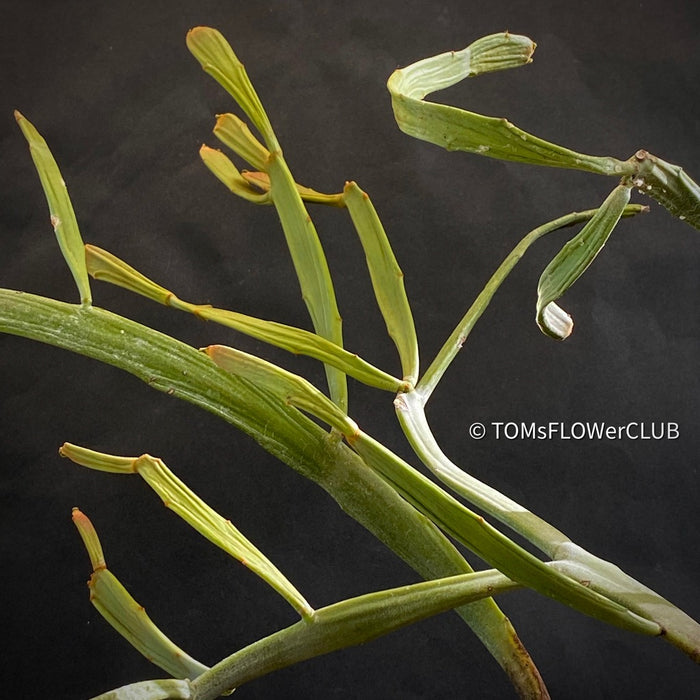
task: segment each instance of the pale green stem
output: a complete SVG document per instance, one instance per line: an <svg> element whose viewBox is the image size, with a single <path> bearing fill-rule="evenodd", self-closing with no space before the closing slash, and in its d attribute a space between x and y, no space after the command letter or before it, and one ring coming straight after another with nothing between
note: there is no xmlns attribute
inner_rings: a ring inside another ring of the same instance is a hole
<svg viewBox="0 0 700 700"><path fill-rule="evenodd" d="M549 556L554 557L558 546L570 540L566 535L519 504L487 484L472 476L456 465L443 453L432 433L426 419L422 397L416 390L398 395L394 403L400 424L415 453L437 478L477 507L508 526L534 544Z"/></svg>
<svg viewBox="0 0 700 700"><path fill-rule="evenodd" d="M90 700L195 700L191 690L190 681L186 680L163 679L144 681L127 685L107 692L94 697Z"/></svg>
<svg viewBox="0 0 700 700"><path fill-rule="evenodd" d="M201 352L168 336L97 307L85 308L21 292L0 289L0 331L30 338L76 352L128 371L158 390L190 402L216 415L247 433L268 451L327 491L345 512L364 526L425 578L430 579L471 572L471 567L435 525L398 495L384 480L367 468L363 461L344 444L330 438L327 433L297 410L283 405L255 387L218 368ZM542 680L507 619L492 599L488 598L462 607L457 610L505 670L520 693L527 697L541 697Z"/></svg>
<svg viewBox="0 0 700 700"><path fill-rule="evenodd" d="M465 603L519 587L498 571L490 570L481 572L374 593L343 601L316 611L310 620L302 621L258 641L226 658L190 683L194 700L210 700L247 682L271 672L314 657L366 642L405 626Z"/></svg>
<svg viewBox="0 0 700 700"><path fill-rule="evenodd" d="M546 223L529 232L515 247L497 269L447 340L416 386L416 390L423 399L423 403L427 402L442 376L463 345L472 329L487 307L498 288L527 250L536 240L545 235L565 227L586 221L593 217L598 209L593 209L580 212L574 212ZM647 209L639 205L627 205L622 216L631 216Z"/></svg>
<svg viewBox="0 0 700 700"><path fill-rule="evenodd" d="M532 243L542 236L564 226L590 219L597 210L570 214L537 228L525 236L496 271L451 336L415 390L398 395L395 401L398 419L415 452L421 460L437 477L470 502L526 538L554 560L552 566L622 605L629 610L660 625L669 641L696 660L700 660L700 629L697 623L680 610L612 564L588 552L572 542L566 535L513 500L468 474L445 456L431 432L425 414L425 404L438 380L456 354L502 282ZM637 205L628 205L622 215L632 215L645 209Z"/></svg>
<svg viewBox="0 0 700 700"><path fill-rule="evenodd" d="M480 516L472 511L370 436L360 431L353 440L353 446L369 466L376 471L412 504L447 533L454 537L489 564L520 583L607 623L641 634L658 635L662 631L659 625L592 591L580 581L564 576L552 576L553 570L539 559L511 540ZM700 640L700 626L696 625L695 638Z"/></svg>

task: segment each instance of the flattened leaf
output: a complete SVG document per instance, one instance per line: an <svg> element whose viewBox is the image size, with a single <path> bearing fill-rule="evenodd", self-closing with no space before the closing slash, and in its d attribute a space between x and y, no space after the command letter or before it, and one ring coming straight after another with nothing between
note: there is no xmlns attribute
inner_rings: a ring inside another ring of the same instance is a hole
<svg viewBox="0 0 700 700"><path fill-rule="evenodd" d="M190 489L159 459L146 455L135 458L113 456L68 443L60 448L60 454L85 467L117 473L138 473L160 497L165 505L179 516L204 537L240 562L265 581L305 618L314 612L303 596L267 557L227 519L220 515ZM94 544L86 542L91 559L102 552L95 553Z"/></svg>
<svg viewBox="0 0 700 700"><path fill-rule="evenodd" d="M99 247L86 245L86 258L89 272L94 278L114 284L173 308L191 313L202 319L220 324L296 354L306 355L332 366L366 384L395 393L408 390L408 383L392 376L332 342L312 332L271 321L259 319L236 312L185 302L168 290L152 281L120 259Z"/></svg>
<svg viewBox="0 0 700 700"><path fill-rule="evenodd" d="M418 380L419 367L418 346L413 317L405 290L403 273L399 266L378 215L367 194L358 187L355 182L346 184L343 197L363 247L375 295L389 334L395 344L400 356L404 380L414 383Z"/></svg>
<svg viewBox="0 0 700 700"><path fill-rule="evenodd" d="M272 153L268 163L272 198L278 213L302 292L302 296L311 317L314 329L319 335L341 347L343 346L342 321L337 305L334 289L328 265L318 234L304 205L288 167L280 153ZM348 404L346 375L331 365L326 365L325 369L331 398L345 412Z"/></svg>
<svg viewBox="0 0 700 700"><path fill-rule="evenodd" d="M576 236L565 244L544 270L539 280L536 319L539 327L547 335L559 340L564 340L569 336L573 328L573 322L570 316L555 303L573 284L589 266L605 244L609 236L621 217L630 198L630 187L622 183L612 191L592 218Z"/></svg>
<svg viewBox="0 0 700 700"><path fill-rule="evenodd" d="M109 624L145 657L176 678L195 678L209 668L192 658L163 634L146 613L143 607L137 603L114 575L107 569L97 534L90 520L79 509L73 508L73 520L89 552L94 571L88 583L91 602Z"/></svg>
<svg viewBox="0 0 700 700"><path fill-rule="evenodd" d="M315 657L369 641L436 614L518 588L516 584L498 571L490 570L465 575L446 577L384 590L344 600L317 610L312 623L296 623L240 650L223 661L208 675L192 682L196 697L200 688L206 688L209 698L234 686L239 686L272 671ZM523 696L545 700L542 694Z"/></svg>
<svg viewBox="0 0 700 700"><path fill-rule="evenodd" d="M203 145L200 149L199 154L206 167L234 194L242 198L257 204L269 204L271 201L268 193L257 189L244 177L229 158L219 150Z"/></svg>
<svg viewBox="0 0 700 700"><path fill-rule="evenodd" d="M45 140L32 124L19 112L15 110L15 117L29 145L31 155L49 206L51 223L61 250L78 288L82 304L91 304L91 293L84 255L84 247L71 201L66 186L56 162Z"/></svg>
<svg viewBox="0 0 700 700"><path fill-rule="evenodd" d="M214 131L215 136L224 144L258 171L262 172L266 171L266 163L269 156L269 151L255 137L245 123L234 114L227 113L218 116Z"/></svg>
<svg viewBox="0 0 700 700"><path fill-rule="evenodd" d="M445 53L419 61L392 74L387 85L391 96L394 113L399 128L409 135L435 144L449 150L461 150L501 159L543 165L580 169L603 174L632 174L631 164L609 157L588 156L548 142L524 131L503 118L485 116L446 105L423 101L426 95L453 85L467 77L529 64L536 45L527 37L506 32L483 37L462 50Z"/></svg>
<svg viewBox="0 0 700 700"><path fill-rule="evenodd" d="M163 304L168 304L169 298L173 296L171 292L152 281L120 259L107 251L96 246L85 244L85 257L88 273L96 279L116 285Z"/></svg>
<svg viewBox="0 0 700 700"><path fill-rule="evenodd" d="M336 405L307 380L260 358L230 347L219 345L205 347L205 352L220 368L254 383L275 395L283 402L304 410L322 420L345 435L354 435L358 426Z"/></svg>
<svg viewBox="0 0 700 700"><path fill-rule="evenodd" d="M268 150L279 150L279 146L261 102L251 83L244 67L233 51L230 45L220 32L210 27L195 27L188 32L186 39L187 47L205 71L215 79L233 97L265 139Z"/></svg>
<svg viewBox="0 0 700 700"><path fill-rule="evenodd" d="M205 307L200 307L194 311L201 318L227 326L275 346L280 347L292 353L312 357L338 369L361 382L373 387L393 392L405 391L410 387L407 383L381 370L352 353L316 334L305 330L270 321L263 320L230 311Z"/></svg>

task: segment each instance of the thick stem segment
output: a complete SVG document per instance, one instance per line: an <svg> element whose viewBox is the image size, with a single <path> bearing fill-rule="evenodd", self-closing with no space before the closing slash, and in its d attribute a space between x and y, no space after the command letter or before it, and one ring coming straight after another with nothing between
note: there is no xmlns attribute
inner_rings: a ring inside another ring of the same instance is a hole
<svg viewBox="0 0 700 700"><path fill-rule="evenodd" d="M519 504L492 487L469 474L451 461L442 451L433 435L426 418L422 398L418 392L414 391L398 395L394 402L398 419L415 453L437 478L478 508L508 526L534 544L550 557L554 557L559 546L571 541L566 535Z"/></svg>
<svg viewBox="0 0 700 700"><path fill-rule="evenodd" d="M518 587L500 572L491 570L447 579L432 581L374 593L351 599L317 610L310 620L300 622L254 643L218 663L191 683L194 700L210 700L247 682L271 672L305 660L351 646L363 643L459 605L513 589Z"/></svg>
<svg viewBox="0 0 700 700"><path fill-rule="evenodd" d="M218 416L247 433L268 451L327 491L343 510L365 527L427 580L471 572L471 567L434 524L404 500L343 443L330 439L329 434L295 409L280 404L248 382L240 380L218 368L201 352L168 336L101 309L80 307L12 290L0 290L0 331L33 339L76 352L128 371L156 389L188 401ZM502 612L491 598L487 598L457 610L508 674L520 694L529 698L546 697L539 673Z"/></svg>

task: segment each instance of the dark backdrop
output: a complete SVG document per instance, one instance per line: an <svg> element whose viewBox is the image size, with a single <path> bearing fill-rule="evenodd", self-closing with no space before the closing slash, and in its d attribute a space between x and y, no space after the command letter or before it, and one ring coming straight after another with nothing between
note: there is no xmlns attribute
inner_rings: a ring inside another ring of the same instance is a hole
<svg viewBox="0 0 700 700"><path fill-rule="evenodd" d="M527 130L581 151L627 157L641 147L700 173L698 15L692 2L456 2L154 2L2 3L0 129L0 281L2 285L73 301L77 296L49 227L43 195L11 109L20 108L47 137L67 181L85 238L119 255L187 299L309 327L273 210L234 199L202 166L196 152L202 141L215 145L212 115L233 108L228 97L197 65L183 45L187 28L205 23L222 29L248 68L299 181L330 192L353 178L372 195L405 273L426 364L498 263L527 229L569 211L596 206L615 183L581 173L539 169L447 152L401 135L393 121L384 81L396 66L467 44L481 35L506 29L531 36L539 45L533 66L464 83L443 94L445 100L512 120ZM3 684L12 684L10 698L84 698L128 682L163 676L105 624L87 601L88 560L68 516L77 504L99 528L110 567L167 633L197 658L208 663L292 621L286 605L245 570L188 529L138 480L88 472L56 457L64 439L122 454L154 453L255 541L317 606L383 587L416 581L415 574L338 509L326 495L214 417L158 393L115 369L16 337L1 337L0 356ZM700 613L697 488L700 237L655 205L650 216L621 225L598 260L562 303L577 321L573 336L562 345L543 337L533 322L537 276L565 238L540 243L508 280L431 401L430 419L448 455L555 524L583 546L616 563L697 617ZM495 665L455 615L446 614L384 639L271 675L238 691L242 698L509 698L509 687ZM671 645L618 631L528 592L516 592L502 601L556 698L696 698L699 670ZM399 369L373 302L359 246L346 219L334 211L319 211L316 219L336 280L348 347L393 372ZM473 441L466 430L473 421L498 421L675 421L680 439L653 441ZM319 368L105 285L94 284L95 302L200 346L215 342L237 344L322 381ZM388 396L351 383L351 412L363 427L406 455Z"/></svg>

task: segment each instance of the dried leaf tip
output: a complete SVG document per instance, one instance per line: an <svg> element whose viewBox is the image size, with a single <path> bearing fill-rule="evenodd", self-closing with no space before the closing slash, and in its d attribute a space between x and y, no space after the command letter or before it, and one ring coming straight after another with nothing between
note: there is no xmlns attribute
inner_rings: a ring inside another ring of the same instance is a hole
<svg viewBox="0 0 700 700"><path fill-rule="evenodd" d="M186 43L188 47L199 38L208 31L214 31L209 28L205 26L197 26L192 28L187 32L186 37Z"/></svg>
<svg viewBox="0 0 700 700"><path fill-rule="evenodd" d="M92 567L95 572L106 568L103 551L95 529L88 517L75 506L72 510L72 519L81 537L89 555Z"/></svg>
<svg viewBox="0 0 700 700"><path fill-rule="evenodd" d="M544 307L538 320L538 324L544 333L557 340L566 340L572 333L574 324L571 316L554 302L551 302Z"/></svg>

